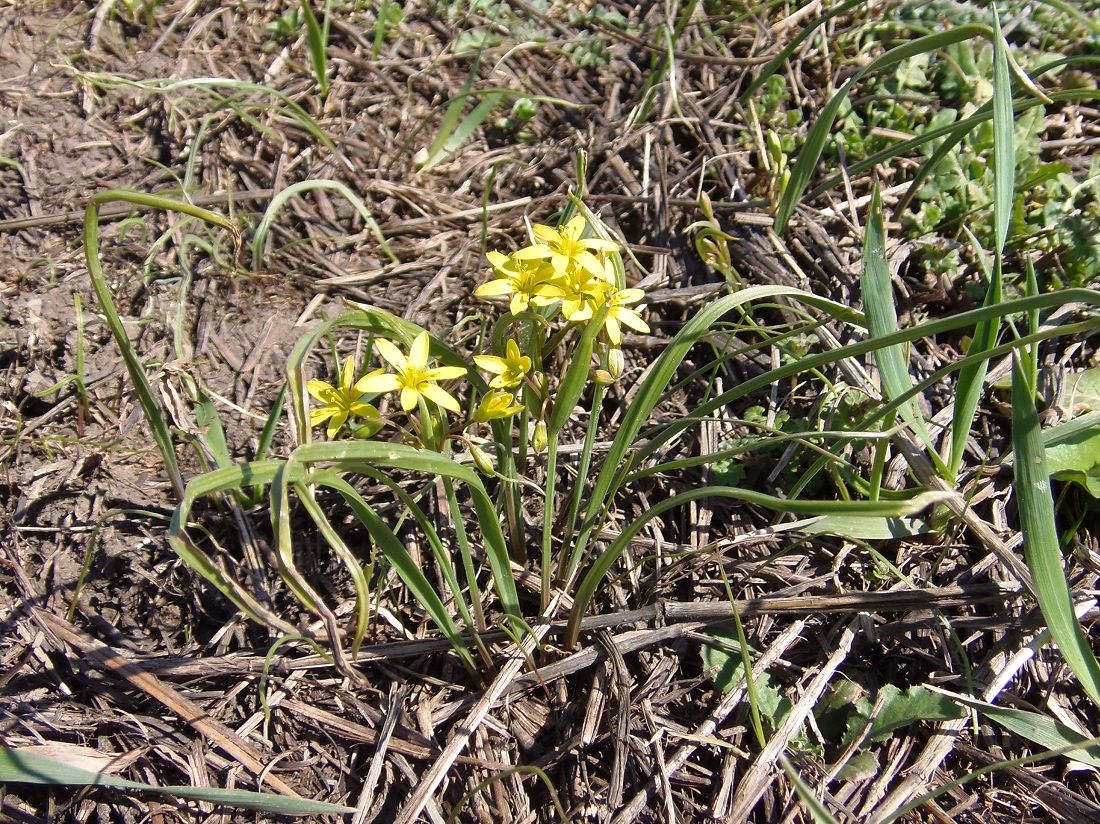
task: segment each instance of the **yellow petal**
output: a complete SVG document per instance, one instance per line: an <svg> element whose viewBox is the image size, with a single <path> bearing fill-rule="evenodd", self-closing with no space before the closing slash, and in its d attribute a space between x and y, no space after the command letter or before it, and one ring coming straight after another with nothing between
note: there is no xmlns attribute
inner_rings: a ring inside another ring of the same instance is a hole
<svg viewBox="0 0 1100 824"><path fill-rule="evenodd" d="M569 220L561 229L562 234L575 241L579 239L584 230L586 225L586 221L583 215L578 214Z"/></svg>
<svg viewBox="0 0 1100 824"><path fill-rule="evenodd" d="M550 257L553 253L551 249L547 246L542 244L535 244L516 251L510 256L515 260L527 260L544 259Z"/></svg>
<svg viewBox="0 0 1100 824"><path fill-rule="evenodd" d="M453 412L460 412L461 408L457 400L445 390L433 383L426 383L421 385L420 390L423 395L430 400L440 406Z"/></svg>
<svg viewBox="0 0 1100 824"><path fill-rule="evenodd" d="M614 252L619 250L619 245L613 241L593 237L581 240L581 243L588 249L593 251Z"/></svg>
<svg viewBox="0 0 1100 824"><path fill-rule="evenodd" d="M310 416L310 426L313 427L326 420L337 412L336 406L325 406L311 411Z"/></svg>
<svg viewBox="0 0 1100 824"><path fill-rule="evenodd" d="M496 356L488 355L474 355L475 364L481 369L496 374L502 374L507 368L507 364L504 359Z"/></svg>
<svg viewBox="0 0 1100 824"><path fill-rule="evenodd" d="M402 387L400 397L400 402L403 410L407 412L415 408L418 403L420 394L416 389L409 387Z"/></svg>
<svg viewBox="0 0 1100 824"><path fill-rule="evenodd" d="M353 359L349 357L345 359L342 367L340 377L340 386L343 388L349 388L353 383L355 366Z"/></svg>
<svg viewBox="0 0 1100 824"><path fill-rule="evenodd" d="M375 347L381 357L399 371L403 370L407 367L408 361L400 349L390 341L384 338L377 338L375 341Z"/></svg>
<svg viewBox="0 0 1100 824"><path fill-rule="evenodd" d="M411 347L408 362L411 367L418 369L425 369L428 361L429 347L429 337L427 331L422 331L415 339Z"/></svg>
<svg viewBox="0 0 1100 824"><path fill-rule="evenodd" d="M489 262L494 268L501 269L509 262L509 257L499 251L491 250L486 253L486 257Z"/></svg>
<svg viewBox="0 0 1100 824"><path fill-rule="evenodd" d="M330 419L326 430L326 434L329 439L333 439L347 420L347 412L343 410L339 410Z"/></svg>
<svg viewBox="0 0 1100 824"><path fill-rule="evenodd" d="M367 394L378 394L393 391L401 388L401 382L397 375L388 373L382 374L376 372L363 377L356 384L355 388L362 393Z"/></svg>
<svg viewBox="0 0 1100 824"><path fill-rule="evenodd" d="M637 331L647 333L651 331L649 326L640 316L636 311L629 309L620 309L616 314L619 321Z"/></svg>
<svg viewBox="0 0 1100 824"><path fill-rule="evenodd" d="M560 241L561 236L558 230L547 225L541 224L534 224L532 227L532 235L539 241L544 244L555 244Z"/></svg>
<svg viewBox="0 0 1100 824"><path fill-rule="evenodd" d="M427 375L429 380L441 381L457 379L467 375L468 371L465 367L455 366L442 366L427 370Z"/></svg>
<svg viewBox="0 0 1100 824"><path fill-rule="evenodd" d="M488 281L478 286L474 291L474 295L478 297L493 297L512 293L515 288L514 284L508 279L501 278Z"/></svg>
<svg viewBox="0 0 1100 824"><path fill-rule="evenodd" d="M323 403L328 403L336 391L335 387L325 381L319 380L309 380L306 385L307 391L315 398Z"/></svg>
<svg viewBox="0 0 1100 824"><path fill-rule="evenodd" d="M605 326L609 340L617 347L622 341L621 328L618 321L613 317L608 315L605 320Z"/></svg>

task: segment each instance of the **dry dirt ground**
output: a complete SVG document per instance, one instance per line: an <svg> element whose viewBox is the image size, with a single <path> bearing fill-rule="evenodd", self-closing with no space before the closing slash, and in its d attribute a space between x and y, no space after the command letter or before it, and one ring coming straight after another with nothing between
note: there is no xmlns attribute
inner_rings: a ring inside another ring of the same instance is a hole
<svg viewBox="0 0 1100 824"><path fill-rule="evenodd" d="M153 211L106 207L102 223L104 265L128 332L160 396L174 411L184 475L203 469L186 442L199 428L181 400L187 373L218 394L231 454L243 460L254 450L295 339L350 298L371 303L442 333L486 310L470 293L485 276L485 248L516 248L525 219L550 221L576 179L575 152L588 151L588 202L631 247L649 275L652 335L627 337L628 377L637 378L667 337L723 284L697 258L683 229L697 219L699 185L709 190L746 281L796 285L855 304L859 232L842 218L799 219L783 240L768 235L756 161L731 100L743 78L795 30L748 20L720 44L683 42L676 84L658 83L646 118L637 116L647 77L662 48L632 31L655 31L667 12L661 4L618 4L630 28L592 21L586 35L602 58L586 66L565 10L542 13L515 2L550 37L544 46L513 51L492 38L479 60L454 48L463 31L507 31L507 25L466 7L408 3L403 20L375 48L373 4L349 4L330 32L332 92L321 104L301 29L281 34L270 26L298 4L196 0L149 3L9 0L0 6L0 739L6 747L76 743L118 756L118 774L148 783L290 790L305 797L359 807L361 820L394 821L482 695L405 596L383 604L417 637L407 640L383 620L371 630L355 685L300 645L282 646L273 660L266 718L259 703L259 670L274 637L246 620L177 558L164 536L176 500L90 286L80 233L86 198L108 188L177 193L253 227L275 192L304 179L340 180L366 203L395 254L392 262L342 198L319 190L289 200L258 259L224 235ZM659 565L642 564L608 590L596 610L613 616L573 654L549 645L539 677L521 677L480 722L423 813L432 820L555 821L554 795L570 820L811 820L771 751L757 748L740 695L717 692L700 661L699 626L617 614L658 600L721 603L724 589L709 552L689 552ZM738 544L723 560L738 596L791 595L790 608L751 618L745 629L798 708L811 709L836 672L868 689L934 681L951 644L923 600L882 613L869 601L825 612L821 598L876 588L875 565L843 543L771 540ZM1019 750L996 729L926 724L875 746L876 766L825 781L812 731L790 754L817 792L854 822ZM910 821L1081 821L1100 812L1095 777L1057 761L987 776L906 814ZM271 821L271 816L112 790L51 790L10 785L0 793L0 821ZM431 144L447 104L474 70L478 88L499 87L548 98L531 122L482 129L430 173L418 173L418 151ZM944 596L940 607L955 620L976 668L1022 645L1029 626L982 602ZM666 520L639 557L667 544L696 550L769 523L767 514L747 508L698 508ZM986 555L966 531L911 549L907 567L930 586L951 586ZM267 552L267 512L211 509L198 513L235 559L241 531ZM320 552L303 570L336 605L352 595L333 559ZM1058 661L1040 657L1023 670L1017 694L1042 705ZM314 632L271 574L263 583L292 622ZM910 283L916 303L942 298L935 284ZM731 381L770 367L748 356ZM308 114L331 143L319 141L299 112ZM215 77L259 86L182 82ZM890 794L913 775L909 794Z"/></svg>

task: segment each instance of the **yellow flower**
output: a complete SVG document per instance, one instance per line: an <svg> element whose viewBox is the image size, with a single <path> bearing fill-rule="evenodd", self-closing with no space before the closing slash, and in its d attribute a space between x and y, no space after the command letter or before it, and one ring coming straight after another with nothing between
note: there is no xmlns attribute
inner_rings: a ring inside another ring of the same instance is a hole
<svg viewBox="0 0 1100 824"><path fill-rule="evenodd" d="M492 379L489 385L494 389L504 389L519 385L531 368L531 361L530 357L522 355L518 345L514 339L508 339L506 346L506 354L505 358L489 355L475 355L474 360L478 367L497 376Z"/></svg>
<svg viewBox="0 0 1100 824"><path fill-rule="evenodd" d="M514 315L527 310L532 303L536 305L546 305L562 295L561 291L550 282L554 273L552 268L544 260L532 259L519 259L507 256L497 251L489 251L486 256L498 277L477 287L474 292L475 296L484 297L511 295L510 310Z"/></svg>
<svg viewBox="0 0 1100 824"><path fill-rule="evenodd" d="M377 339L375 344L379 353L394 369L394 373L382 374L380 370L360 380L359 385L367 392L387 392L400 390L400 402L403 410L407 412L417 407L421 396L434 403L453 412L460 412L459 402L435 382L463 377L468 371L462 367L428 367L429 338L427 332L423 330L415 339L407 357L391 342L382 338Z"/></svg>
<svg viewBox="0 0 1100 824"><path fill-rule="evenodd" d="M323 404L320 408L312 410L310 414L310 426L315 426L327 420L326 434L328 438L333 439L350 417L362 418L368 423L359 427L357 431L365 430L363 437L369 437L381 428L382 422L377 408L361 399L368 390L362 385L372 377L381 375L382 370L377 370L355 382L354 378L355 364L350 356L344 362L340 371L339 386L334 386L322 380L308 380L306 387L310 395Z"/></svg>
<svg viewBox="0 0 1100 824"><path fill-rule="evenodd" d="M618 252L618 245L612 241L596 238L581 238L586 225L584 215L576 215L565 224L555 228L537 223L531 228L537 243L514 253L513 258L520 260L531 260L548 259L556 276L564 276L572 266L580 268L602 278L602 264L592 252Z"/></svg>
<svg viewBox="0 0 1100 824"><path fill-rule="evenodd" d="M615 347L622 343L621 323L639 332L649 333L650 328L641 317L637 310L645 307L630 308L628 304L635 303L643 299L645 295L644 291L640 289L612 289L606 295L604 300L608 310L604 323L608 338Z"/></svg>
<svg viewBox="0 0 1100 824"><path fill-rule="evenodd" d="M561 308L562 315L570 322L583 322L591 319L596 309L604 303L607 293L614 288L601 277L594 277L586 270L579 267L572 267L560 282L563 293Z"/></svg>
<svg viewBox="0 0 1100 824"><path fill-rule="evenodd" d="M522 406L514 404L514 397L512 393L501 391L490 391L481 400L474 415L475 421L482 422L509 417L522 410Z"/></svg>

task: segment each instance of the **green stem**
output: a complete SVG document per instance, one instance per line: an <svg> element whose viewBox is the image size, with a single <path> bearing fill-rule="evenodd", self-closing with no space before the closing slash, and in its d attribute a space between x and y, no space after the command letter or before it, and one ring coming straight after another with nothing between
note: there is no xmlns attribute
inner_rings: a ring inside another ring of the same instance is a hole
<svg viewBox="0 0 1100 824"><path fill-rule="evenodd" d="M549 433L546 469L546 479L542 541L541 570L541 609L544 613L549 606L552 560L552 539L554 516L554 508L556 481L556 471L558 444L558 432Z"/></svg>
<svg viewBox="0 0 1100 824"><path fill-rule="evenodd" d="M586 487L585 482L588 476L599 418L599 412L605 392L605 386L596 383L593 393L588 424L583 449L579 460L577 479L563 533L564 539L558 564L558 575L561 580L566 580L568 572L574 569L578 560L572 551L566 558L567 548L573 547L573 537L577 518Z"/></svg>

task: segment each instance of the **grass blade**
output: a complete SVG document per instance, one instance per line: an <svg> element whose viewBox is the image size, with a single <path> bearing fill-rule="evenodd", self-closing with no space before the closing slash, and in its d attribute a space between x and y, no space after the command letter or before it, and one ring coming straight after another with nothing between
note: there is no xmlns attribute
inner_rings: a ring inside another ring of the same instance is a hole
<svg viewBox="0 0 1100 824"><path fill-rule="evenodd" d="M877 184L873 191L866 225L863 255L863 274L859 280L870 333L874 339L885 337L899 328L890 273L885 253L885 231L881 209L881 199ZM875 351L875 360L879 368L885 395L892 400L902 396L914 387L903 353L902 345L886 345ZM899 415L918 435L935 462L939 460L922 416L915 402L907 401L898 408Z"/></svg>
<svg viewBox="0 0 1100 824"><path fill-rule="evenodd" d="M1053 639L1085 691L1096 705L1100 705L1100 666L1075 615L1073 602L1064 571L1060 540L1056 527L1049 475L1041 431L1034 402L1034 393L1021 357L1013 360L1012 393L1012 436L1014 456L1014 488L1017 499L1026 561L1034 576L1037 598Z"/></svg>
<svg viewBox="0 0 1100 824"><path fill-rule="evenodd" d="M25 783L55 786L102 786L160 794L282 815L310 815L355 813L355 808L298 798L256 792L218 788L181 786L155 786L81 769L36 753L0 747L0 783Z"/></svg>
<svg viewBox="0 0 1100 824"><path fill-rule="evenodd" d="M866 74L890 67L908 58L938 49L979 36L989 37L990 31L986 26L974 24L961 26L949 31L928 35L898 46L877 58L862 68L845 83L828 102L807 135L805 143L792 168L789 182L784 190L775 214L775 230L778 234L784 231L802 194L805 190L830 136L833 124L849 91Z"/></svg>
<svg viewBox="0 0 1100 824"><path fill-rule="evenodd" d="M302 181L289 186L276 194L272 199L255 230L251 245L253 271L257 270L263 255L263 246L277 214L289 199L297 194L318 189L332 190L343 196L357 212L374 235L383 251L393 263L399 262L389 246L379 226L362 200L344 184L336 180L321 179Z"/></svg>
<svg viewBox="0 0 1100 824"><path fill-rule="evenodd" d="M505 98L505 93L498 91L490 91L460 123L447 133L442 130L433 143L433 148L420 167L419 171L427 172L433 169L464 144L478 127L483 123ZM460 96L452 105L458 104L458 111L460 112L466 96Z"/></svg>
<svg viewBox="0 0 1100 824"><path fill-rule="evenodd" d="M327 75L327 35L319 23L313 10L311 0L301 0L301 7L305 24L307 41L313 67L322 101L326 100L329 92L329 83ZM326 24L329 11L326 7Z"/></svg>

